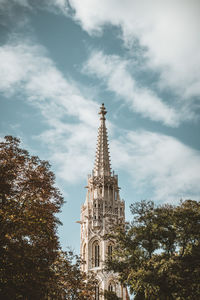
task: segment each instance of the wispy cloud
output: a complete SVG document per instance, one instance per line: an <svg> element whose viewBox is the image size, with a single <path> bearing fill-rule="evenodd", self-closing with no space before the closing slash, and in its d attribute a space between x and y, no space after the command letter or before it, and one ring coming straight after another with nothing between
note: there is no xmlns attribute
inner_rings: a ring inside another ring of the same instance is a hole
<svg viewBox="0 0 200 300"><path fill-rule="evenodd" d="M69 6L66 0L33 0L35 1L29 0L8 0L10 1L4 0L0 0L0 9L1 9L5 11L11 15L14 9L17 7L30 10L35 9L43 9L50 10L53 12L61 12L66 15L68 13L69 7ZM20 12L23 13L23 12L24 11Z"/></svg>
<svg viewBox="0 0 200 300"><path fill-rule="evenodd" d="M11 6L18 5L22 6L20 7L30 8L29 1L27 0L9 0L11 1L4 0L0 0L0 8L5 9L11 8Z"/></svg>
<svg viewBox="0 0 200 300"><path fill-rule="evenodd" d="M177 201L181 199L196 199L200 200L200 187L199 183L200 179L200 152L193 149L185 145L175 138L161 134L145 131L127 131L123 136L121 135L118 140L112 141L111 146L112 155L116 168L126 170L129 175L136 190L142 195L148 194L149 190L153 190L153 194L151 196L153 200L158 200L162 202L172 201Z"/></svg>
<svg viewBox="0 0 200 300"><path fill-rule="evenodd" d="M10 44L0 47L0 70L2 77L0 84L0 91L9 97L19 92L23 100L35 106L40 112L49 128L41 133L38 138L45 143L45 147L49 150L49 159L54 165L58 176L67 182L76 182L85 177L91 170L94 159L96 134L98 125L97 113L98 109L98 104L83 94L76 83L64 77L49 57L47 52L43 47L22 41L17 43ZM171 137L145 131L137 132L128 132L124 133L111 143L112 160L116 168L126 170L131 177L136 189L152 186L155 192L154 197L163 201L183 197L196 197L199 193L199 176L200 154ZM101 65L103 75L109 76L111 65L107 62L107 67L104 71L104 64ZM135 85L130 78L130 86ZM129 88L125 86L123 94ZM121 65L122 72L125 66Z"/></svg>
<svg viewBox="0 0 200 300"><path fill-rule="evenodd" d="M199 80L200 76L200 37L199 33L200 23L199 12L200 8L200 4L199 0L178 0L174 1L156 0L144 1L146 0L135 1L129 0L125 1L88 0L84 1L78 0L71 0L69 1L75 12L74 18L81 24L82 28L90 34L101 33L108 23L121 29L122 33L121 37L124 43L125 47L130 49L131 56L136 54L135 41L139 41L136 45L146 50L140 52L144 67L160 73L159 84L161 88L171 88L185 107L187 113L195 115L194 103L197 99L192 102L192 97L200 97L200 84Z"/></svg>
<svg viewBox="0 0 200 300"><path fill-rule="evenodd" d="M193 97L199 97L200 93L200 85L199 81L200 75L200 55L199 51L200 45L200 37L199 33L200 21L199 14L200 4L199 0L167 0L151 0L147 1L143 0L138 1L126 0L125 2L113 0L109 1L105 0L100 1L96 0L68 0L44 0L40 1L22 0L14 0L8 1L4 0L0 0L0 7L4 12L4 20L6 15L12 19L17 17L14 13L16 6L23 8L18 10L22 16L24 11L32 11L35 9L45 9L56 13L60 13L68 17L71 15L89 34L101 33L106 25L110 24L121 29L121 36L125 47L130 49L131 56L135 51L135 40L139 41L136 45L146 50L140 53L142 59L145 66L155 71L160 72L160 87L163 88L169 87L175 91L184 102Z"/></svg>
<svg viewBox="0 0 200 300"><path fill-rule="evenodd" d="M56 173L61 179L66 181L70 183L77 183L81 179L86 179L87 174L91 173L93 166L95 147L94 141L96 140L96 136L97 128L91 127L84 123L70 124L64 124L58 121L54 126L54 127L42 133L39 138L42 140L48 141L50 142L49 146L52 153L51 159L57 167L57 171Z"/></svg>
<svg viewBox="0 0 200 300"><path fill-rule="evenodd" d="M0 84L0 90L5 96L10 97L20 92L22 99L26 99L28 103L38 108L49 129L40 135L41 141L45 142L51 153L50 159L58 168L58 173L66 180L72 182L78 180L91 169L91 161L93 161L94 149L93 142L95 139L98 123L96 116L98 109L98 104L86 97L82 95L76 84L71 80L67 80L56 67L44 48L38 45L33 45L24 41L23 43L11 44L0 47L0 70L2 77ZM72 116L74 119L69 121Z"/></svg>
<svg viewBox="0 0 200 300"><path fill-rule="evenodd" d="M73 81L67 80L57 68L51 59L49 58L45 48L38 45L25 42L6 45L0 47L0 67L2 78L0 82L0 90L6 94L4 95L9 95L19 90L26 94L28 97L27 99L34 105L38 105L41 109L42 113L45 114L45 110L49 108L49 112L48 116L53 117L52 115L56 111L59 116L69 115L77 117L79 120L91 125L92 127L96 122L95 114L96 112L97 104L91 100L83 97Z"/></svg>
<svg viewBox="0 0 200 300"><path fill-rule="evenodd" d="M134 111L139 113L145 117L149 118L155 121L160 121L166 125L173 126L177 126L179 123L179 115L174 108L165 103L150 89L146 87L140 87L128 70L129 61L123 59L118 56L112 55L106 55L101 52L97 51L98 52L93 52L86 64L84 64L84 71L90 74L94 74L106 83L108 89L114 92L124 100L130 107Z"/></svg>
<svg viewBox="0 0 200 300"><path fill-rule="evenodd" d="M26 28L29 32L29 36L32 32L33 28L31 23L30 18L32 14L36 14L39 10L42 11L46 11L50 13L57 14L61 14L68 17L71 11L71 10L66 0L0 0L0 27L3 33L2 38L4 34L8 39L10 33L14 33L18 35L20 30Z"/></svg>

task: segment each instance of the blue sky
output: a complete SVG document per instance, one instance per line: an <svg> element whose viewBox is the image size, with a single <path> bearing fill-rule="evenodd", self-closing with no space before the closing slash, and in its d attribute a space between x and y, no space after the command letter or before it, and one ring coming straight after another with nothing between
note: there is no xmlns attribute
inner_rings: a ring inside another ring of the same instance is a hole
<svg viewBox="0 0 200 300"><path fill-rule="evenodd" d="M101 0L50 0L0 0L0 132L1 138L6 135L13 135L20 138L24 147L32 154L49 161L56 176L56 182L66 200L60 218L64 225L58 229L63 249L70 247L79 253L79 229L80 207L85 199L85 188L87 181L87 176L93 168L98 124L98 110L103 101L108 111L107 120L112 167L119 176L119 182L121 189L121 197L125 199L127 220L130 219L129 206L132 202L144 199L151 199L158 203L176 203L181 199L191 198L196 200L200 199L200 141L199 137L200 117L200 33L200 2L196 0L171 0L167 1L157 0L141 1L125 0Z"/></svg>

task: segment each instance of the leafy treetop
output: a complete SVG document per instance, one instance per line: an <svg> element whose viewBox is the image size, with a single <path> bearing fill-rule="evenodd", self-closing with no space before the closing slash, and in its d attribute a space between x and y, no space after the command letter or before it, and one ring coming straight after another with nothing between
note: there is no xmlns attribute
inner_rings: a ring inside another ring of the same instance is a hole
<svg viewBox="0 0 200 300"><path fill-rule="evenodd" d="M131 291L135 295L135 299L156 299L178 300L187 299L196 300L200 299L200 203L193 200L181 201L177 206L167 205L157 206L151 201L142 201L131 205L131 211L133 215L133 221L125 226L118 226L107 238L116 240L113 256L107 263L107 268L119 273L121 282L129 286Z"/></svg>

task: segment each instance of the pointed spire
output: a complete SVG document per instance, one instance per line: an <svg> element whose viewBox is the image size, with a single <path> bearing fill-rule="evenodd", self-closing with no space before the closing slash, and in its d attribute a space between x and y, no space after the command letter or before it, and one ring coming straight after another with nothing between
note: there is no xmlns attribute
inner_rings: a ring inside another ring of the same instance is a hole
<svg viewBox="0 0 200 300"><path fill-rule="evenodd" d="M107 112L105 108L103 103L101 107L100 108L100 112L99 112L101 124L98 130L97 146L96 151L96 156L94 168L94 176L111 176L111 168L109 154L107 131L105 123L106 118L105 117L105 116Z"/></svg>

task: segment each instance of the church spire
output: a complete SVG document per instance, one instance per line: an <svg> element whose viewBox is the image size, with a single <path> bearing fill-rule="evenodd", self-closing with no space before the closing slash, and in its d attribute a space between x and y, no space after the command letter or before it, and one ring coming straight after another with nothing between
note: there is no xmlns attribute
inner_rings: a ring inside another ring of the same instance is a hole
<svg viewBox="0 0 200 300"><path fill-rule="evenodd" d="M111 176L111 168L109 154L107 131L105 123L106 118L105 117L105 116L107 112L105 108L103 103L100 109L99 116L100 114L100 122L101 120L100 126L98 130L97 146L96 151L96 156L94 168L94 176Z"/></svg>
<svg viewBox="0 0 200 300"><path fill-rule="evenodd" d="M98 131L97 145L95 162L92 176L88 175L86 200L81 209L81 256L84 262L81 266L82 271L86 272L86 274L94 274L98 280L95 289L95 300L105 300L103 295L106 290L115 291L115 292L119 299L127 300L126 293L126 289L122 286L118 280L118 274L111 272L105 272L105 263L107 259L112 257L112 252L114 248L114 241L109 240L105 240L104 236L111 233L112 224L125 224L125 217L124 213L125 205L124 201L120 198L118 182L118 176L113 173L111 175L111 168L109 155L107 131L105 121L106 123L106 110L103 103L100 108L100 125Z"/></svg>

